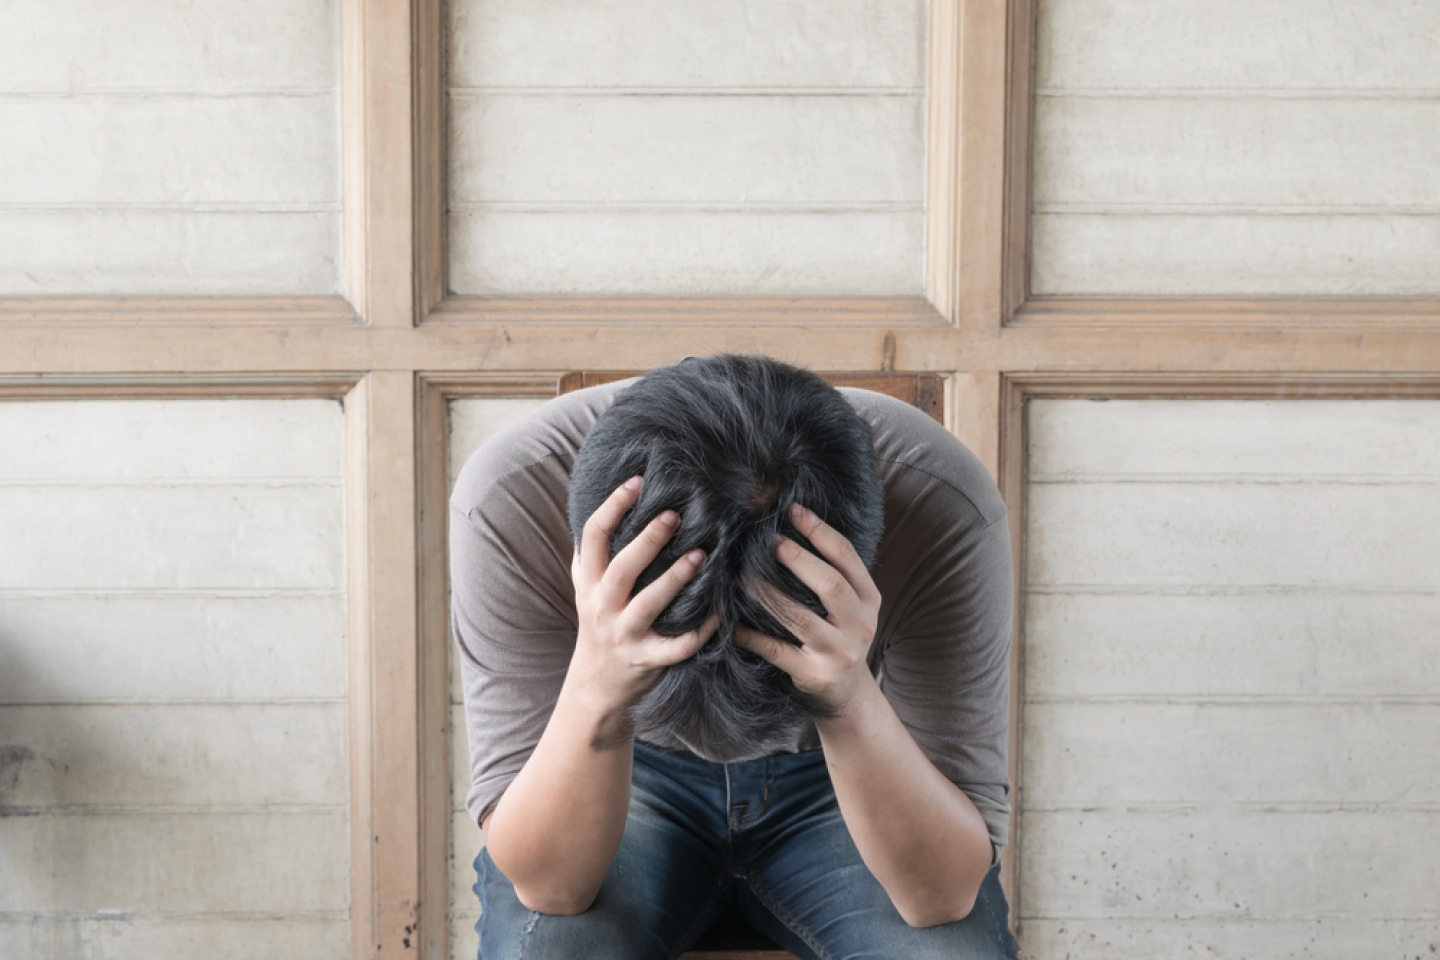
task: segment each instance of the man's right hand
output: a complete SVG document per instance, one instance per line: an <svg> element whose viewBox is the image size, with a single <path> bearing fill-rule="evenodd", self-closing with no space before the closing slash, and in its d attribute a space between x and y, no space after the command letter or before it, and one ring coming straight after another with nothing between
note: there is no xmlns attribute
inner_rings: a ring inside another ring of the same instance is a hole
<svg viewBox="0 0 1440 960"><path fill-rule="evenodd" d="M665 668L695 655L716 630L719 617L713 618L697 630L678 637L665 637L654 632L653 621L696 574L706 558L703 550L692 550L675 562L667 572L632 597L636 581L675 533L679 518L675 511L665 510L611 560L609 555L612 536L638 500L643 480L635 476L611 494L586 522L571 568L579 624L576 645L566 680L574 693L605 718L601 733L591 744L602 747L629 740L627 709L657 681Z"/></svg>

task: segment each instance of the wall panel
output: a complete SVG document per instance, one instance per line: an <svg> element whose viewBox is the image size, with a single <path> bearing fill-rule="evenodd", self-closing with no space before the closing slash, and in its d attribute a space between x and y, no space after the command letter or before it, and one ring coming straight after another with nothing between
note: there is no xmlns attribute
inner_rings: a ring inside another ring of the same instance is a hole
<svg viewBox="0 0 1440 960"><path fill-rule="evenodd" d="M1027 952L1083 958L1145 957L1199 948L1223 957L1276 956L1343 957L1368 937L1385 948L1440 938L1440 904L1424 879L1440 836L1440 647L1436 643L1440 483L1440 404L1432 401L1035 401L1029 403L1020 845L1021 921Z"/></svg>
<svg viewBox="0 0 1440 960"><path fill-rule="evenodd" d="M924 64L927 5L853 0L826 5L794 0L758 7L631 0L582 10L556 1L521 6L471 0L450 7L450 288L459 294L919 294L924 254Z"/></svg>
<svg viewBox="0 0 1440 960"><path fill-rule="evenodd" d="M211 4L25 0L0 7L0 127L8 131L0 166L0 294L331 294L339 291L339 228L338 3L276 0Z"/></svg>
<svg viewBox="0 0 1440 960"><path fill-rule="evenodd" d="M1440 135L1434 93L1440 86L1431 42L1440 24L1433 5L1387 0L1330 4L1321 11L1301 0L1196 4L1131 0L1044 0L1039 4L1035 117L1031 289L1036 294L1424 295L1440 292L1434 264L1440 256L1440 200L1434 170Z"/></svg>
<svg viewBox="0 0 1440 960"><path fill-rule="evenodd" d="M7 533L0 568L0 847L7 882L0 885L0 954L30 957L269 956L277 943L315 957L345 957L349 951L349 855L343 503L343 412L329 400L12 401L0 405L0 527Z"/></svg>

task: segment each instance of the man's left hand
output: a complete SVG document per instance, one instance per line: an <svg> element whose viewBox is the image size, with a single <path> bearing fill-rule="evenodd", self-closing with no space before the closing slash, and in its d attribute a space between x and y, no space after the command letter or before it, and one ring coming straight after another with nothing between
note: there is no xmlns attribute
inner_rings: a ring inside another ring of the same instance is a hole
<svg viewBox="0 0 1440 960"><path fill-rule="evenodd" d="M795 528L807 538L822 556L818 557L786 537L777 538L776 557L818 596L829 616L823 618L769 586L757 588L760 599L802 643L799 647L741 626L735 632L736 643L754 652L790 675L798 689L815 696L834 711L841 713L862 684L874 682L866 660L876 631L881 596L869 573L851 543L811 511L795 503L789 514Z"/></svg>

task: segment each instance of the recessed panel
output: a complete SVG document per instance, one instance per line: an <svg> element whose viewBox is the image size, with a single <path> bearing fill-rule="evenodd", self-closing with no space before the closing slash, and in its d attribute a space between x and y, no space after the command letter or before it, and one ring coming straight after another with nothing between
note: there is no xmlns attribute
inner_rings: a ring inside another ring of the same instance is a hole
<svg viewBox="0 0 1440 960"><path fill-rule="evenodd" d="M1440 293L1440 180L1434 173L1440 149L1440 74L1430 39L1440 33L1440 9L1403 0L1352 0L1317 9L1302 0L1225 1L1202 4L1145 0L1040 0L1038 19L1032 222L1032 292L1036 294L1187 295L1424 295Z"/></svg>
<svg viewBox="0 0 1440 960"><path fill-rule="evenodd" d="M449 262L451 291L464 294L919 294L924 256L924 61L927 6L918 2L787 0L761 5L630 0L583 9L554 0L531 3L467 0L449 7Z"/></svg>
<svg viewBox="0 0 1440 960"><path fill-rule="evenodd" d="M0 128L8 132L0 157L0 295L97 294L224 295L335 294L340 284L338 5L330 0L267 0L197 4L166 0L20 0L0 6Z"/></svg>
<svg viewBox="0 0 1440 960"><path fill-rule="evenodd" d="M1026 572L1020 833L1021 926L1027 954L1116 960L1198 951L1216 957L1349 957L1362 942L1412 945L1440 935L1427 873L1440 835L1440 699L1440 648L1435 643L1440 575L1440 404L1432 401L1061 401L1030 402L1025 532ZM1339 874L1319 865L1344 862Z"/></svg>
<svg viewBox="0 0 1440 960"><path fill-rule="evenodd" d="M0 530L0 745L0 861L7 865L0 891L0 955L50 960L75 956L244 958L290 952L337 960L349 954L348 726L343 531L344 418L338 402L324 400L141 400L0 402Z"/></svg>

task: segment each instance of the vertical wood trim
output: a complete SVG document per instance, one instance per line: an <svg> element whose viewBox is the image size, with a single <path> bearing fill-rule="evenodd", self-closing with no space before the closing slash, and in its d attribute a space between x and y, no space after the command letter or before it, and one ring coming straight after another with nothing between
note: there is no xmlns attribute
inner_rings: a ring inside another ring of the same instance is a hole
<svg viewBox="0 0 1440 960"><path fill-rule="evenodd" d="M1024 792L1021 757L1025 659L1024 654L1025 548L1024 529L1027 441L1024 392L1020 386L1007 378L1000 378L998 385L999 463L998 485L1006 505L1011 538L1014 581L1014 602L1010 674L1008 772L1012 786L1010 798L1011 814L1009 842L1002 852L1002 884L1010 908L1011 926L1018 941L1021 937L1021 870L1020 847L1024 825L1021 814Z"/></svg>
<svg viewBox="0 0 1440 960"><path fill-rule="evenodd" d="M931 0L930 9L927 98L927 163L925 281L926 298L939 314L953 324L956 320L957 271L956 244L958 191L960 75L960 0Z"/></svg>
<svg viewBox="0 0 1440 960"><path fill-rule="evenodd" d="M982 462L992 477L998 479L1000 467L1000 374L990 371L958 372L949 378L947 426Z"/></svg>
<svg viewBox="0 0 1440 960"><path fill-rule="evenodd" d="M957 240L958 326L964 331L994 337L1001 321L1004 210L1007 53L1008 0L961 0L960 46L959 187Z"/></svg>
<svg viewBox="0 0 1440 960"><path fill-rule="evenodd" d="M421 957L425 960L448 960L452 791L450 760L449 657L448 520L448 399L438 386L422 379L419 384L418 434L419 538L419 653L421 892L420 907Z"/></svg>
<svg viewBox="0 0 1440 960"><path fill-rule="evenodd" d="M1010 0L1007 42L1006 94L1007 105L1004 171L1004 206L1001 320L1008 321L1025 302L1029 292L1029 271L1030 197L1032 170L1032 144L1037 0Z"/></svg>
<svg viewBox="0 0 1440 960"><path fill-rule="evenodd" d="M384 327L408 327L414 323L413 270L414 251L412 18L410 0L344 0L342 10L342 163L345 281L348 299L368 325Z"/></svg>
<svg viewBox="0 0 1440 960"><path fill-rule="evenodd" d="M349 394L346 403L347 453L347 535L351 722L352 958L419 957L419 913L421 898L419 663L417 607L416 404L413 374L408 371L374 371Z"/></svg>
<svg viewBox="0 0 1440 960"><path fill-rule="evenodd" d="M367 176L364 111L364 0L342 0L341 17L341 157L342 207L342 288L349 303L362 317L368 314L366 306L366 241L368 234Z"/></svg>
<svg viewBox="0 0 1440 960"><path fill-rule="evenodd" d="M442 0L414 0L416 7L414 52L416 92L416 196L415 271L416 318L421 321L444 300L447 290L448 261L446 252L448 195L446 89L448 69L448 49Z"/></svg>
<svg viewBox="0 0 1440 960"><path fill-rule="evenodd" d="M352 960L366 960L376 940L373 865L371 861L372 782L373 666L370 655L369 532L367 504L370 497L367 472L369 383L361 379L344 398L345 432L345 513L347 576L347 684L349 751L350 911L350 948Z"/></svg>

